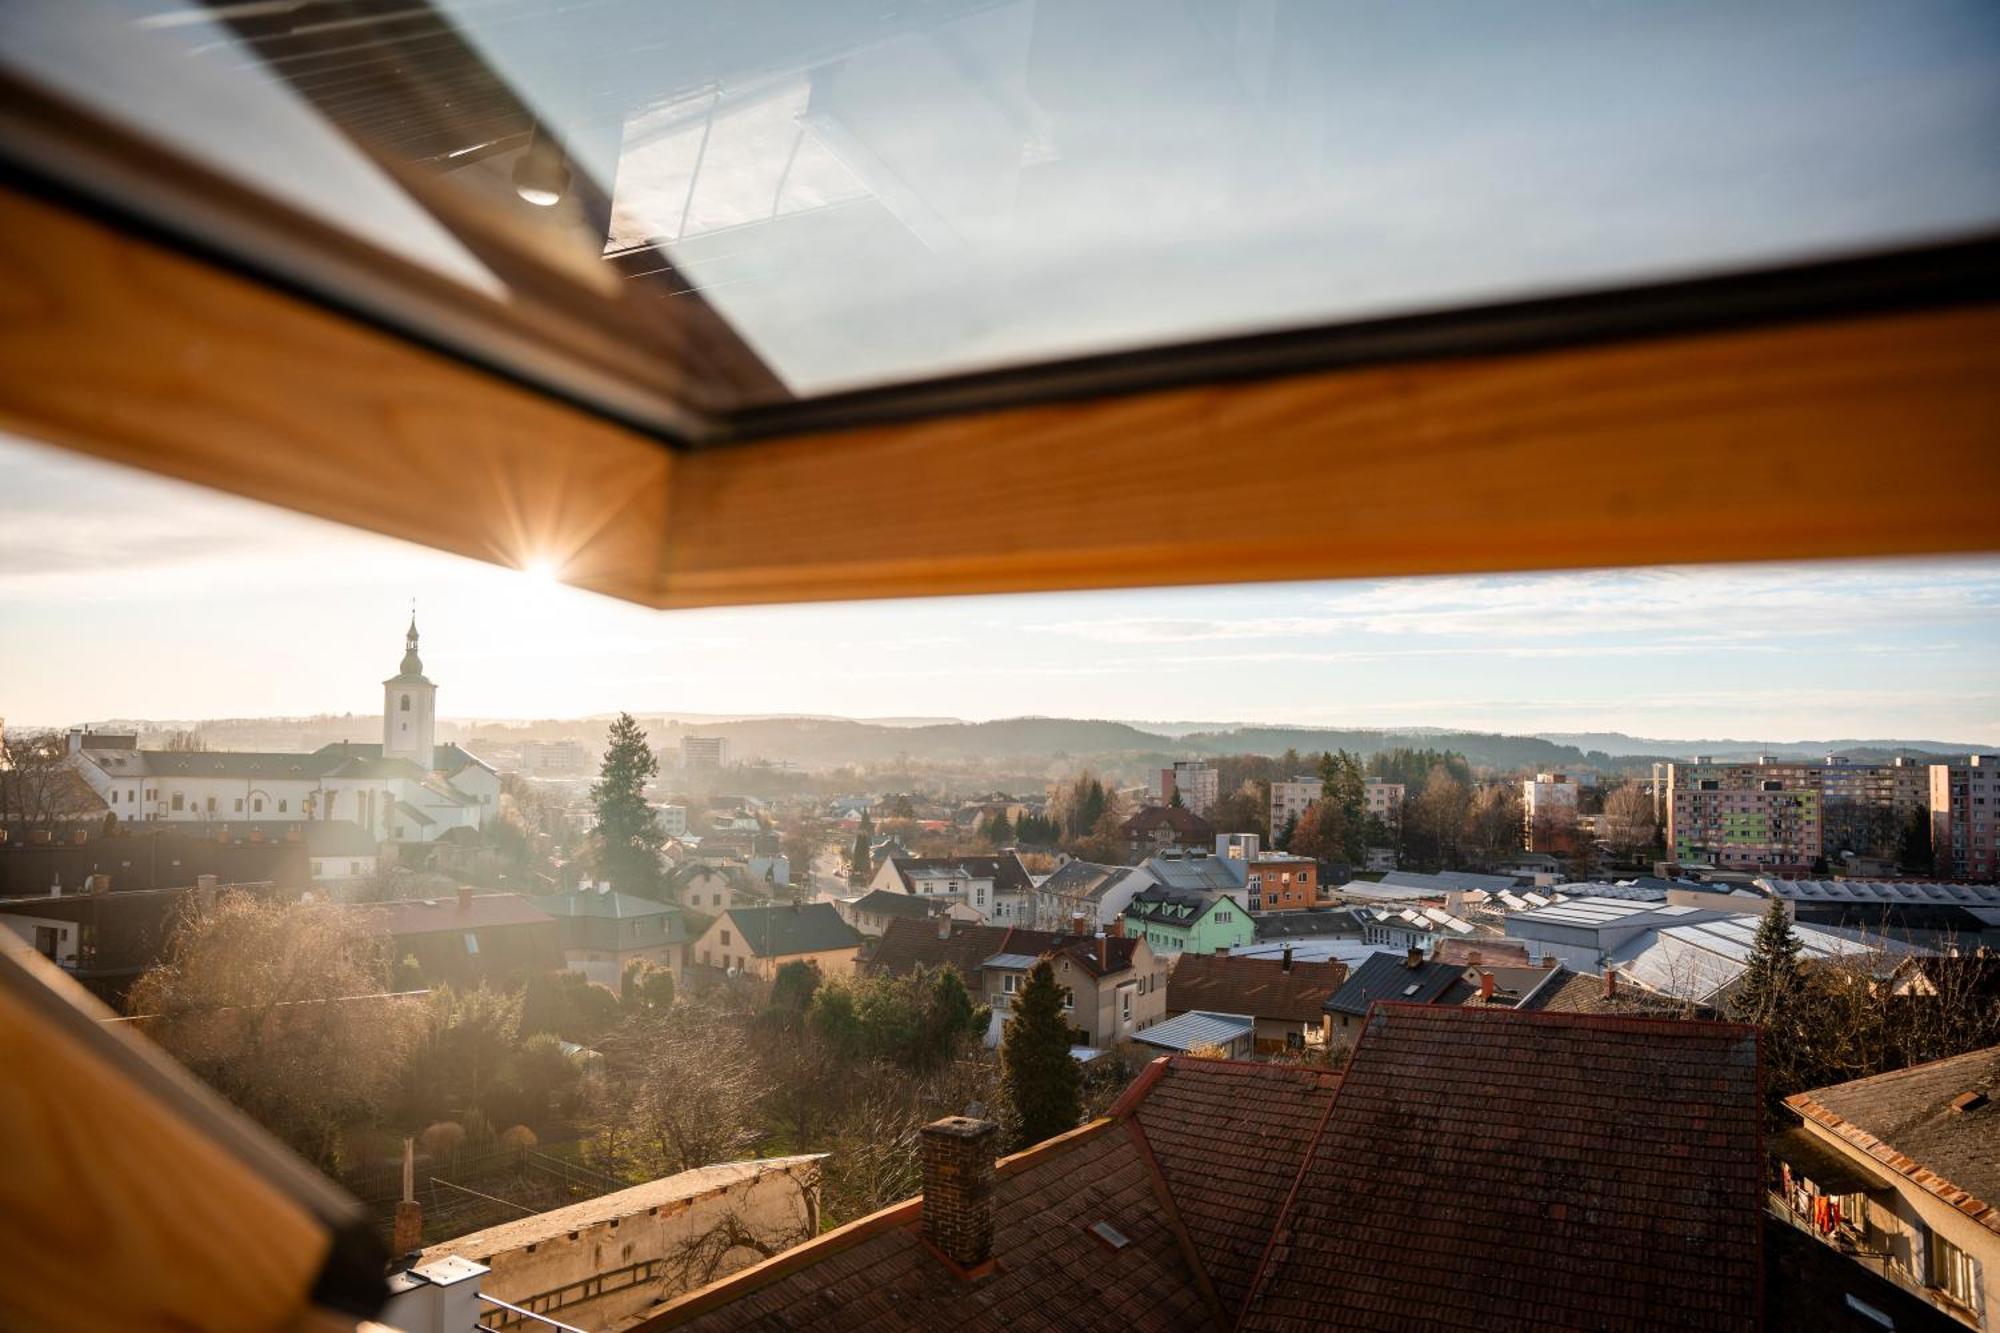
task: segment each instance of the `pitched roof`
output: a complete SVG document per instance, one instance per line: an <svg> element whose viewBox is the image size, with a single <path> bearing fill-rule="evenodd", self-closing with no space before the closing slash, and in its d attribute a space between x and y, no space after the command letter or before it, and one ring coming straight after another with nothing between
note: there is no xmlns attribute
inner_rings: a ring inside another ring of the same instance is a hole
<svg viewBox="0 0 2000 1333"><path fill-rule="evenodd" d="M1208 1048L1219 1048L1226 1051L1233 1042L1254 1036L1255 1017L1248 1014L1233 1014L1194 1010L1163 1021L1132 1035L1132 1041L1162 1049L1183 1052L1198 1052Z"/></svg>
<svg viewBox="0 0 2000 1333"><path fill-rule="evenodd" d="M898 976L919 966L934 968L952 966L968 983L977 981L983 961L997 954L1012 952L1040 954L1053 947L1058 937L1051 933L999 926L949 922L948 934L941 938L937 921L902 918L889 921L868 962L869 971Z"/></svg>
<svg viewBox="0 0 2000 1333"><path fill-rule="evenodd" d="M680 915L681 910L678 906L620 893L580 890L539 898L536 903L552 916L565 917L622 919L666 915Z"/></svg>
<svg viewBox="0 0 2000 1333"><path fill-rule="evenodd" d="M1339 1075L1327 1069L1176 1057L1137 1102L1133 1114L1143 1131L1220 1300L1232 1318L1241 1307L1272 1229L1333 1099Z"/></svg>
<svg viewBox="0 0 2000 1333"><path fill-rule="evenodd" d="M1688 1002L1657 994L1621 978L1614 995L1606 997L1604 978L1558 967L1554 978L1535 993L1522 1007L1546 1012L1671 1017L1682 1016L1688 1009Z"/></svg>
<svg viewBox="0 0 2000 1333"><path fill-rule="evenodd" d="M321 776L332 766L315 754L217 751L201 752L175 751L137 751L138 758L146 774L153 776L200 777L240 779L262 778L279 779L307 779Z"/></svg>
<svg viewBox="0 0 2000 1333"><path fill-rule="evenodd" d="M1785 1102L1804 1119L1823 1127L1861 1153L1913 1181L1990 1230L2000 1234L2000 1044L1978 1051L1793 1095Z"/></svg>
<svg viewBox="0 0 2000 1333"><path fill-rule="evenodd" d="M872 915L928 919L949 906L948 902L929 897L887 890L873 890L850 903L850 911Z"/></svg>
<svg viewBox="0 0 2000 1333"><path fill-rule="evenodd" d="M1126 907L1125 915L1145 923L1184 926L1199 920L1225 900L1200 893L1154 884L1136 894Z"/></svg>
<svg viewBox="0 0 2000 1333"><path fill-rule="evenodd" d="M1066 863L1037 886L1037 892L1079 903L1096 901L1125 878L1135 872L1135 867L1101 864L1078 859Z"/></svg>
<svg viewBox="0 0 2000 1333"><path fill-rule="evenodd" d="M731 907L722 915L733 922L746 947L758 958L772 958L830 951L859 946L863 939L839 914L831 903L820 902L757 907Z"/></svg>
<svg viewBox="0 0 2000 1333"><path fill-rule="evenodd" d="M1747 1027L1387 1005L1377 1007L1348 1072L1173 1057L1152 1062L1104 1118L1000 1163L993 1195L996 1266L974 1279L948 1269L921 1237L922 1198L884 1210L660 1307L636 1327L646 1330L1074 1330L1232 1328L1303 1333L1324 1328L1491 1327L1748 1328L1757 1323L1762 1184L1755 1032ZM1129 1243L1109 1244L1091 1229L1101 1222Z"/></svg>
<svg viewBox="0 0 2000 1333"><path fill-rule="evenodd" d="M1183 807L1170 805L1144 807L1122 822L1120 828L1128 837L1151 833L1163 826L1170 827L1177 836L1205 839L1213 839L1215 831L1213 824Z"/></svg>
<svg viewBox="0 0 2000 1333"><path fill-rule="evenodd" d="M1166 1003L1168 1013L1197 1010L1247 1014L1263 1019L1317 1023L1323 1015L1325 1002L1345 983L1348 968L1340 962L1293 961L1288 968L1281 959L1214 955L1183 954L1169 975Z"/></svg>
<svg viewBox="0 0 2000 1333"><path fill-rule="evenodd" d="M1034 887L1032 878L1018 856L1012 851L993 856L922 857L896 856L889 860L906 888L914 888L912 874L926 872L948 872L961 869L970 877L992 879L996 894L1027 893Z"/></svg>
<svg viewBox="0 0 2000 1333"><path fill-rule="evenodd" d="M755 1330L960 1330L964 1333L1154 1330L1227 1327L1220 1285L1211 1286L1205 1269L1247 1276L1330 1091L1330 1073L1176 1057L1152 1063L1108 1116L999 1163L994 1193L994 1252L1002 1261L991 1274L969 1283L949 1270L920 1238L921 1198L877 1213L657 1309L638 1329ZM1210 1163L1220 1151L1248 1176L1240 1192L1217 1191ZM1114 1249L1090 1229L1106 1223L1128 1242Z"/></svg>
<svg viewBox="0 0 2000 1333"><path fill-rule="evenodd" d="M442 932L540 924L553 924L553 919L535 901L516 893L473 894L463 909L453 894L436 898L352 905L347 909L357 914L372 927L397 937Z"/></svg>
<svg viewBox="0 0 2000 1333"><path fill-rule="evenodd" d="M1423 960L1414 968L1408 966L1406 953L1377 952L1351 973L1343 986L1325 1002L1324 1011L1362 1017L1377 1000L1392 1000L1423 1004L1434 1003L1465 972L1462 965Z"/></svg>
<svg viewBox="0 0 2000 1333"><path fill-rule="evenodd" d="M1756 1033L1743 1025L1523 1013L1507 1009L1380 1004L1372 1012L1278 1229L1239 1328L1266 1333L1319 1329L1404 1330L1413 1327L1547 1327L1679 1330L1750 1329L1758 1323L1763 1178Z"/></svg>

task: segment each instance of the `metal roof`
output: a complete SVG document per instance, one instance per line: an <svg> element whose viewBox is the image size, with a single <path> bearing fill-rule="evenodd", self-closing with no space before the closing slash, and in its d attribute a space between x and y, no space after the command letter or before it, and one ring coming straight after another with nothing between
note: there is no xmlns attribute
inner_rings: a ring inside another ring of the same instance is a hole
<svg viewBox="0 0 2000 1333"><path fill-rule="evenodd" d="M1765 878L1755 882L1772 896L1799 902L1888 903L1900 904L2000 908L2000 885L1957 884L1932 882L1891 882L1848 880L1788 880Z"/></svg>
<svg viewBox="0 0 2000 1333"><path fill-rule="evenodd" d="M1031 970L1040 960L1038 955L1015 953L999 953L986 959L981 963L982 968L991 968L1021 970Z"/></svg>
<svg viewBox="0 0 2000 1333"><path fill-rule="evenodd" d="M1254 1032L1254 1020L1251 1016L1216 1013L1196 1009L1133 1034L1133 1040L1166 1049L1186 1052L1204 1046L1225 1046Z"/></svg>
<svg viewBox="0 0 2000 1333"><path fill-rule="evenodd" d="M1751 956L1760 918L1750 914L1732 914L1688 924L1667 926L1635 938L1616 951L1607 963L1651 990L1700 1003L1709 1003L1742 975ZM1907 957L1930 955L1933 951L1861 931L1796 923L1792 926L1805 960L1822 962L1840 958L1862 958L1879 953L1889 967Z"/></svg>

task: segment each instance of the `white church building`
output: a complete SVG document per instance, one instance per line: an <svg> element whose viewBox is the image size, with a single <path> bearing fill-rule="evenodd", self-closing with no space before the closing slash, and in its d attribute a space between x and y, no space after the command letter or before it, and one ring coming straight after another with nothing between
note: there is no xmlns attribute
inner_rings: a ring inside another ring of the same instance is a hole
<svg viewBox="0 0 2000 1333"><path fill-rule="evenodd" d="M496 770L455 744L435 744L436 685L423 674L413 616L399 673L384 681L383 738L379 744L337 742L310 753L153 751L137 749L137 736L71 730L68 745L75 767L120 822L292 823L348 820L382 842L430 843L458 828L480 829L497 809L500 785Z"/></svg>

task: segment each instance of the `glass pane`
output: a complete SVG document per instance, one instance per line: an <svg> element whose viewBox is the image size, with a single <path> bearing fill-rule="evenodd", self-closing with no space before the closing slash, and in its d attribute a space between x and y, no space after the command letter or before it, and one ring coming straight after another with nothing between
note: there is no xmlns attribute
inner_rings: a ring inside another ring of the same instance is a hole
<svg viewBox="0 0 2000 1333"><path fill-rule="evenodd" d="M1950 235L2000 221L2000 170L1990 131L2000 120L2000 11L1985 3L1575 4L1481 0L1405 5L1298 0L1126 0L869 6L798 0L724 9L694 4L552 9L443 0L470 38L614 192L611 250L660 249L802 393L1081 353L1683 275Z"/></svg>
<svg viewBox="0 0 2000 1333"><path fill-rule="evenodd" d="M1112 350L1688 276L1965 236L2000 223L2000 10L1984 0L1663 1L1447 0L1402 5L1340 0L935 0L928 3L465 0L176 6L162 0L10 7L45 30L84 12L119 29L116 42L10 42L16 63L156 134L197 146L287 198L299 198L357 230L481 285L518 285L521 271L495 253L530 254L607 312L622 281L619 337L696 364L724 406ZM717 337L647 324L701 305L711 305L783 382L700 361ZM391 178L445 222L410 219Z"/></svg>

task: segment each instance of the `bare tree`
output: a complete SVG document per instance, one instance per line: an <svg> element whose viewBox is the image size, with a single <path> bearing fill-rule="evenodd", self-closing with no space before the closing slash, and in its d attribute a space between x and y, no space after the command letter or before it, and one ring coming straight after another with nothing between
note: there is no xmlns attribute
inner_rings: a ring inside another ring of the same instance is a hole
<svg viewBox="0 0 2000 1333"><path fill-rule="evenodd" d="M0 827L27 833L52 830L94 813L103 804L76 770L68 754L66 738L57 731L0 733Z"/></svg>
<svg viewBox="0 0 2000 1333"><path fill-rule="evenodd" d="M167 961L138 978L127 1005L134 1014L146 1016L141 1027L205 1081L316 1163L329 1168L339 1165L343 1127L377 1119L416 1042L424 1020L419 1004L383 995L386 980L379 942L331 904L272 904L242 893L229 893L185 920L174 934Z"/></svg>
<svg viewBox="0 0 2000 1333"><path fill-rule="evenodd" d="M1605 801L1602 826L1609 847L1613 854L1625 859L1642 856L1658 844L1658 827L1654 815L1653 798L1636 783L1625 783L1609 794Z"/></svg>
<svg viewBox="0 0 2000 1333"><path fill-rule="evenodd" d="M606 1148L618 1159L652 1178L743 1156L760 1137L755 1116L763 1079L743 1025L697 1005L678 1004L665 1015L636 1015L603 1045L612 1076L599 1116Z"/></svg>

